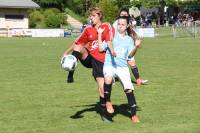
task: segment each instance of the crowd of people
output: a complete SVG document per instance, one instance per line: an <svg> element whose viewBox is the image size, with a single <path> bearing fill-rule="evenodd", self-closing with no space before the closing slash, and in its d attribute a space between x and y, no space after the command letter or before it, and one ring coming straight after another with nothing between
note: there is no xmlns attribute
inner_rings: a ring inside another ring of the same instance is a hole
<svg viewBox="0 0 200 133"><path fill-rule="evenodd" d="M186 27L189 27L193 25L193 20L194 22L193 16L192 16L188 13L183 13L179 12L177 16L177 21L175 18L175 24L178 25L182 25Z"/></svg>
<svg viewBox="0 0 200 133"><path fill-rule="evenodd" d="M140 78L138 68L135 61L134 56L137 50L140 46L142 42L142 38L140 38L131 26L130 22L131 18L129 14L128 9L124 8L120 10L119 16L116 21L112 24L102 22L103 12L97 7L90 8L88 12L91 23L90 25L86 26L81 34L74 42L64 53L64 55L71 54L77 58L86 68L92 68L92 74L98 86L99 94L99 105L101 109L101 116L102 120L113 121L109 114L114 113L114 109L112 105L111 99L111 95L112 85L115 78L119 80L122 84L122 86L126 95L131 112L131 116L130 118L133 123L141 122L137 114L137 106L135 97L134 93L134 89L129 70L128 66L130 66L132 72L136 80L136 84L141 85L146 83L147 81ZM67 83L74 83L74 71L69 71L67 78ZM89 45L86 44L89 43Z"/></svg>
<svg viewBox="0 0 200 133"><path fill-rule="evenodd" d="M196 21L200 21L200 16L198 11L194 12L181 12L175 13L175 15L168 16L166 12L165 12L163 16L161 14L159 18L158 16L159 15L154 12L149 12L145 14L141 15L137 18L134 18L134 16L132 16L132 19L135 20L137 19L137 26L139 26L145 28L151 27L159 24L162 25L163 25L167 23L170 25L182 26L187 27L193 26L194 22ZM156 25L153 25L153 21L154 23ZM160 24L159 22L160 20Z"/></svg>

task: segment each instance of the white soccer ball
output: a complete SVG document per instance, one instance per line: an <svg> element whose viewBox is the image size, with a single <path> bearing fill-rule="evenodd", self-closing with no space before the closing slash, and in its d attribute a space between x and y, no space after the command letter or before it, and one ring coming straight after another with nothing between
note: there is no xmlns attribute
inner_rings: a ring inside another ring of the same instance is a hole
<svg viewBox="0 0 200 133"><path fill-rule="evenodd" d="M77 60L75 56L71 55L64 55L61 60L61 65L63 69L67 71L71 71L75 70L75 69L77 65Z"/></svg>

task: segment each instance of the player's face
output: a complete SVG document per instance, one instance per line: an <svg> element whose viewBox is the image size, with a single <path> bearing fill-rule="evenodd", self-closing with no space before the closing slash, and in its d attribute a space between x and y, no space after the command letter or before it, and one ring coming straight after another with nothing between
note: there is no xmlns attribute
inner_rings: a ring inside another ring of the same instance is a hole
<svg viewBox="0 0 200 133"><path fill-rule="evenodd" d="M128 16L128 13L126 11L122 11L120 14L120 16Z"/></svg>
<svg viewBox="0 0 200 133"><path fill-rule="evenodd" d="M89 17L90 20L92 25L95 25L99 23L100 21L101 23L100 18L99 14L98 14L94 12L92 12Z"/></svg>
<svg viewBox="0 0 200 133"><path fill-rule="evenodd" d="M119 19L118 22L118 32L121 33L126 32L126 30L128 26L127 21L126 19Z"/></svg>

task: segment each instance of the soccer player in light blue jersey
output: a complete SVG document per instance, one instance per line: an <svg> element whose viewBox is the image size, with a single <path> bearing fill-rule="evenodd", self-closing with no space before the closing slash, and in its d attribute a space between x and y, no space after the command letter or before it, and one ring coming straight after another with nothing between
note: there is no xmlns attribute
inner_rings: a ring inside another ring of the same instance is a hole
<svg viewBox="0 0 200 133"><path fill-rule="evenodd" d="M99 28L98 31L98 35L99 51L106 51L106 53L104 65L103 69L104 77L104 96L106 100L106 108L108 113L114 113L114 109L113 107L110 99L111 95L112 83L113 77L117 76L118 78L121 82L125 93L127 97L131 112L131 119L133 123L137 123L139 122L139 118L136 114L136 100L133 92L134 88L131 79L130 75L127 61L130 53L135 50L133 39L129 36L127 34L127 29L129 28L128 21L129 23L129 18L125 16L121 16L123 17L119 17L118 22L117 31L119 32L115 32L115 33L112 43L116 56L112 56L110 49L108 48L106 43L102 42L101 35L104 29Z"/></svg>
<svg viewBox="0 0 200 133"><path fill-rule="evenodd" d="M129 62L130 67L131 65L131 70L136 80L137 85L145 84L149 81L147 80L141 79L139 73L138 66L137 68L136 62L134 57L133 56ZM132 29L130 29L132 33L131 34L130 36L134 39L136 48L135 50L135 54L137 50L140 46L141 42L141 40L136 32ZM130 18L131 18L129 12L127 8L122 8L120 11L119 16L126 16ZM117 26L118 20L116 20L113 24L113 26L116 32L118 32L117 30ZM130 20L129 23L130 25Z"/></svg>

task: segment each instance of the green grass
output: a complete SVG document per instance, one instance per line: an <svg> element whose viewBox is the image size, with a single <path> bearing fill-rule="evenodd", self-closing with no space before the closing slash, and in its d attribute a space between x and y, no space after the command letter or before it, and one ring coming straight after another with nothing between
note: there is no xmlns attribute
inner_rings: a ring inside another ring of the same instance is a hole
<svg viewBox="0 0 200 133"><path fill-rule="evenodd" d="M161 27L157 27L153 28L155 29L155 35L161 37L173 37L173 31L171 26L167 27L163 26L165 27L162 26Z"/></svg>
<svg viewBox="0 0 200 133"><path fill-rule="evenodd" d="M99 115L95 110L95 106L98 99L97 87L91 75L91 70L85 68L79 63L75 75L75 83L69 84L65 83L66 72L60 68L60 58L65 49L71 44L74 38L0 38L0 133L78 133L76 132L85 133L95 132L100 133L161 133L200 133L200 115L199 111L200 107L199 101L200 97L200 57L199 55L200 47L198 39L188 38L184 39L164 38L145 39L142 47L135 56L140 72L141 77L149 80L149 84L144 86L135 86L135 91L138 105L141 109L138 114L142 122L133 126L127 115L126 98L119 83L116 83L113 87L112 100L116 109L116 113L113 118L114 122L111 124L102 122ZM76 115L77 117L71 117Z"/></svg>

